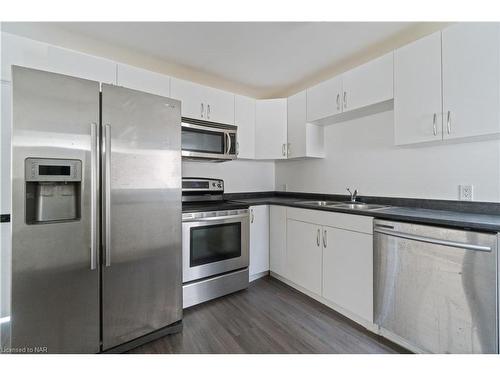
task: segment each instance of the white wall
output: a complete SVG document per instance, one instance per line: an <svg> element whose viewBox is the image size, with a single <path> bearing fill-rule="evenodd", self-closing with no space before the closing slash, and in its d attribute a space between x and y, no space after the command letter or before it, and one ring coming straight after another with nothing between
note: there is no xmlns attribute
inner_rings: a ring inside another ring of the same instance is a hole
<svg viewBox="0 0 500 375"><path fill-rule="evenodd" d="M401 147L393 146L393 112L389 111L367 117L325 127L325 144L326 158L317 160L283 161L276 162L276 190L283 190L283 185L287 184L288 191L312 192L336 194L347 194L345 190L346 186L358 188L361 195L442 199L458 199L458 184L474 184L474 201L500 201L500 141L495 140L454 144L443 144L435 146Z"/></svg>
<svg viewBox="0 0 500 375"><path fill-rule="evenodd" d="M197 162L192 162L184 161L182 164L182 173L183 177L199 177L220 178L224 180L226 193L244 192L267 191L275 190L275 164L271 161L261 161L235 160L219 163Z"/></svg>

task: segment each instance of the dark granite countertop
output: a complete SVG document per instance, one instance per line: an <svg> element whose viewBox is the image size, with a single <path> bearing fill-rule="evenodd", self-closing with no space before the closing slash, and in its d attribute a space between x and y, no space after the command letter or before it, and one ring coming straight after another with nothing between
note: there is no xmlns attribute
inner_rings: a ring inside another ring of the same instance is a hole
<svg viewBox="0 0 500 375"><path fill-rule="evenodd" d="M346 201L346 196L308 195L301 193L296 194L290 193L274 193L258 194L231 194L226 198L246 204L250 206L266 204L287 206L301 208L368 216L383 219L410 222L414 223L438 225L449 227L487 231L500 232L500 216L497 203L485 203L467 202L445 201L421 200L398 198L389 198L361 197L360 202L373 203L390 206L383 209L359 211L332 207L311 206L297 203L306 200L327 200Z"/></svg>

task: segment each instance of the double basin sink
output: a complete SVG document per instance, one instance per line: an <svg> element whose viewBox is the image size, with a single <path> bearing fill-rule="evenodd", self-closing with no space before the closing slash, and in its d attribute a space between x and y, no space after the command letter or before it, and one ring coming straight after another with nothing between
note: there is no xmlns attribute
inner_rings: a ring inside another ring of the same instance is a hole
<svg viewBox="0 0 500 375"><path fill-rule="evenodd" d="M334 201L314 201L308 200L310 201L299 201L294 203L307 206L324 207L329 207L342 209L355 210L364 210L368 211L381 209L388 208L388 206L381 205L375 204L369 204L360 202L344 201L346 202Z"/></svg>

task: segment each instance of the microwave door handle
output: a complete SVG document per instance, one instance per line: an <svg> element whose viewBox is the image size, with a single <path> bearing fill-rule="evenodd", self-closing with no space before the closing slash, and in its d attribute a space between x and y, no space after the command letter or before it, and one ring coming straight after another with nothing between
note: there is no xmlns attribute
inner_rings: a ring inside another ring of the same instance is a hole
<svg viewBox="0 0 500 375"><path fill-rule="evenodd" d="M230 153L231 148L232 144L231 141L231 137L229 133L227 131L225 134L227 138L227 142L226 146L227 144L226 154L229 155Z"/></svg>

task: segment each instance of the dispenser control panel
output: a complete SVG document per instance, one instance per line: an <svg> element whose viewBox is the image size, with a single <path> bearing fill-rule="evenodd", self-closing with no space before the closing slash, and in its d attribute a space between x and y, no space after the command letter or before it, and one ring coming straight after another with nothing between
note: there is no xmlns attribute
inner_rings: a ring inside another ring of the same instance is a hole
<svg viewBox="0 0 500 375"><path fill-rule="evenodd" d="M25 161L25 178L27 182L46 181L59 181L72 182L81 181L82 171L82 164L81 160L67 159L32 158L31 158L27 158Z"/></svg>

